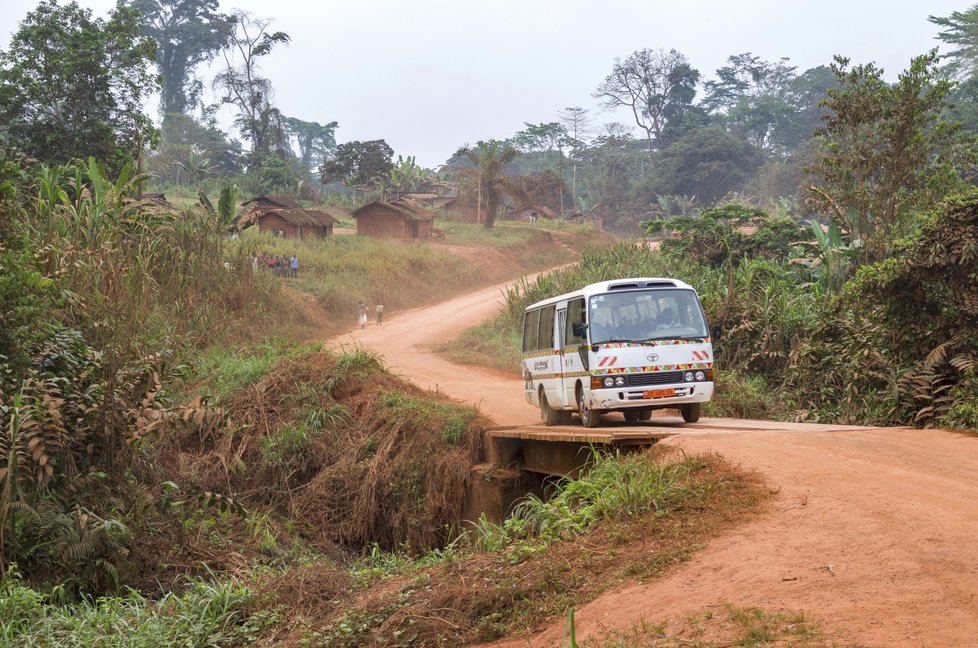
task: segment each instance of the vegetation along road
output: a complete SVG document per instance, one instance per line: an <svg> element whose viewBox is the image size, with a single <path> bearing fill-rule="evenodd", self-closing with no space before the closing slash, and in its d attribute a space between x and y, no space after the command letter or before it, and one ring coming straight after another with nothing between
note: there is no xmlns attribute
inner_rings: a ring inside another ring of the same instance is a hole
<svg viewBox="0 0 978 648"><path fill-rule="evenodd" d="M690 452L714 452L762 475L774 496L764 513L721 537L684 564L652 583L627 585L607 593L577 612L578 639L609 628L628 627L640 621L675 619L725 604L804 611L862 645L972 646L978 636L978 600L973 586L978 580L978 547L972 537L978 525L978 455L974 452L975 438L942 431L706 419L698 425L672 428L679 433L663 442ZM382 327L372 326L332 339L334 345L360 344L383 355L390 367L421 385L476 404L499 424L518 424L537 420L537 411L522 400L520 379L511 375L453 364L433 353L429 347L496 313L504 285L496 285L426 308L390 315ZM564 632L562 622L530 639L533 646L557 646ZM526 637L500 645L525 647ZM673 419L654 419L671 428Z"/></svg>

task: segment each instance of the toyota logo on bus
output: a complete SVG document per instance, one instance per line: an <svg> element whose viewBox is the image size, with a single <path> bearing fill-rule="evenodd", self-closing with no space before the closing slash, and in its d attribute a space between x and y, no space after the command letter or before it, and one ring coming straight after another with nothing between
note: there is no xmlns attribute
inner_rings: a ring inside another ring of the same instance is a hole
<svg viewBox="0 0 978 648"><path fill-rule="evenodd" d="M649 362L656 362L659 358L659 357L656 353L652 353L646 356Z"/></svg>

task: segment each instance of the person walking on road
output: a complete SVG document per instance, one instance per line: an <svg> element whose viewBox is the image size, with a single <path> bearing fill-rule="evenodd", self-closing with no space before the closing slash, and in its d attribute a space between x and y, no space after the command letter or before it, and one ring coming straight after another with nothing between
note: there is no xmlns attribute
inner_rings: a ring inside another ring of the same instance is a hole
<svg viewBox="0 0 978 648"><path fill-rule="evenodd" d="M382 323L384 311L384 307L381 303L377 303L375 310L376 312L376 321L377 325L381 325Z"/></svg>
<svg viewBox="0 0 978 648"><path fill-rule="evenodd" d="M358 324L361 329L365 328L368 318L368 307L361 301L358 306Z"/></svg>

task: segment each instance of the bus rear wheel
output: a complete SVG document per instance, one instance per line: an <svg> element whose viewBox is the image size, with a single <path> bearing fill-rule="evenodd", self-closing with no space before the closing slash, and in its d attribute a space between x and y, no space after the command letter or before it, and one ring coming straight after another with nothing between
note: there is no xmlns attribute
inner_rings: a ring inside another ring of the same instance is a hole
<svg viewBox="0 0 978 648"><path fill-rule="evenodd" d="M561 412L550 407L546 394L542 389L540 395L540 401L541 417L543 420L545 426L555 426L561 424Z"/></svg>
<svg viewBox="0 0 978 648"><path fill-rule="evenodd" d="M601 412L592 408L585 402L582 388L579 386L576 392L576 397L579 415L583 426L586 428L594 428L599 426L601 421Z"/></svg>
<svg viewBox="0 0 978 648"><path fill-rule="evenodd" d="M691 403L693 404L682 405L680 409L683 419L687 423L694 423L698 421L700 417L702 407L701 403Z"/></svg>
<svg viewBox="0 0 978 648"><path fill-rule="evenodd" d="M626 422L632 423L637 422L641 420L641 411L634 409L623 410L623 415Z"/></svg>

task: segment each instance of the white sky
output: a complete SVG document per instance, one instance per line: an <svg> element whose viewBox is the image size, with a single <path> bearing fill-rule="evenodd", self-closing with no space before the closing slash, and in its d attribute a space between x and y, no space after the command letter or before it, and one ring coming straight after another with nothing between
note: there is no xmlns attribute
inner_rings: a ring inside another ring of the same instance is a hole
<svg viewBox="0 0 978 648"><path fill-rule="evenodd" d="M526 123L557 121L557 111L569 106L598 107L591 94L611 69L614 59L641 48L677 48L708 78L731 55L749 51L771 61L788 56L799 71L829 62L834 54L844 54L857 63L876 61L893 80L914 56L935 47L937 30L926 18L966 10L974 0L808 0L510 0L345 0L299 1L222 0L222 11L239 8L273 20L272 29L290 33L293 42L266 57L262 72L274 82L277 106L287 115L318 122L338 121L337 141L385 138L399 155L416 155L419 163L432 167L442 163L459 147L482 139L510 137ZM34 0L1 0L0 5L0 47L5 47L20 20L37 4ZM79 0L80 4L104 16L115 0ZM629 114L593 112L597 123L629 120Z"/></svg>

